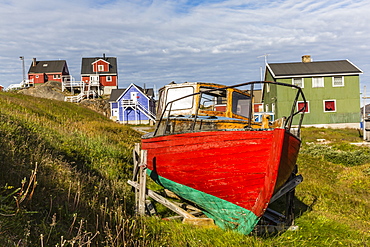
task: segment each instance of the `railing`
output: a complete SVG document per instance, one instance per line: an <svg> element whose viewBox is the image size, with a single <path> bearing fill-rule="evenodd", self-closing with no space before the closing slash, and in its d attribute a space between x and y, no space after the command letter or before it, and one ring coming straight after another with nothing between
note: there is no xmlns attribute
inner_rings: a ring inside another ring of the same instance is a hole
<svg viewBox="0 0 370 247"><path fill-rule="evenodd" d="M72 102L77 103L81 101L85 98L86 98L86 95L82 92L76 96L67 96L65 97L65 101L70 102Z"/></svg>
<svg viewBox="0 0 370 247"><path fill-rule="evenodd" d="M89 84L91 85L89 86L100 86L100 82L97 80L91 80Z"/></svg>
<svg viewBox="0 0 370 247"><path fill-rule="evenodd" d="M85 91L75 96L66 96L64 101L69 102L78 103L82 101L82 100L91 96L95 97L97 96L95 91Z"/></svg>
<svg viewBox="0 0 370 247"><path fill-rule="evenodd" d="M297 92L293 102L290 115L286 119L283 127L291 133L292 127L293 119L297 114L301 113L298 125L298 128L293 132L298 131L294 134L299 137L300 135L300 130L302 123L306 106L306 101L305 97L301 88L295 85L277 82L267 81L253 81L239 84L232 86L227 86L223 88L217 88L191 94L187 95L171 101L166 104L156 125L156 128L154 132L154 136L156 136L160 127L162 122L166 120L165 126L168 126L170 119L175 116L171 116L172 107L173 103L181 100L188 97L192 97L199 94L201 99L202 94L209 93L213 91L223 90L225 89L242 87L243 86L250 86L250 95L253 95L254 89L254 84L273 84L281 86L294 88L297 89ZM191 131L194 131L195 125L199 115L200 101L196 107L195 114L191 116L194 118ZM247 129L252 127L252 114L253 113L252 109L253 105L251 103L250 105ZM298 99L301 98L304 103L304 106L298 110L295 110L298 103ZM165 135L166 133L167 127L165 127L162 134ZM167 115L167 117L164 116Z"/></svg>
<svg viewBox="0 0 370 247"><path fill-rule="evenodd" d="M151 111L141 104L139 103L141 102L137 102L137 104L144 113L145 114L152 120L155 121L156 117Z"/></svg>
<svg viewBox="0 0 370 247"><path fill-rule="evenodd" d="M63 83L64 87L83 87L85 84L85 82L83 81L64 81Z"/></svg>
<svg viewBox="0 0 370 247"><path fill-rule="evenodd" d="M131 100L122 100L121 103L122 106L126 106L128 107L130 106L139 108L147 117L154 121L155 121L155 115L148 109L144 106L138 101L136 101L129 99Z"/></svg>

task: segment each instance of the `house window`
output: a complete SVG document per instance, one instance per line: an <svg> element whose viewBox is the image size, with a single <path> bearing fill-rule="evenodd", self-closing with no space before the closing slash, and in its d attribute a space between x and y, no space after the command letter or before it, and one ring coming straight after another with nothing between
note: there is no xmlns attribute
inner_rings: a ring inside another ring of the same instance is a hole
<svg viewBox="0 0 370 247"><path fill-rule="evenodd" d="M265 104L265 112L268 112L269 110L269 104Z"/></svg>
<svg viewBox="0 0 370 247"><path fill-rule="evenodd" d="M60 74L55 74L54 76L53 74L53 79L60 79Z"/></svg>
<svg viewBox="0 0 370 247"><path fill-rule="evenodd" d="M306 103L302 101L303 102L298 102L297 107L297 111L298 111L305 107L305 109L301 112L307 113L311 112L309 110L309 103L307 100Z"/></svg>
<svg viewBox="0 0 370 247"><path fill-rule="evenodd" d="M39 75L36 75L36 78L39 78Z"/></svg>
<svg viewBox="0 0 370 247"><path fill-rule="evenodd" d="M104 65L98 65L98 71L104 71Z"/></svg>
<svg viewBox="0 0 370 247"><path fill-rule="evenodd" d="M302 88L304 88L304 82L303 78L292 78L292 84L298 86Z"/></svg>
<svg viewBox="0 0 370 247"><path fill-rule="evenodd" d="M344 77L342 76L336 76L332 77L332 86L335 87L340 87L344 86Z"/></svg>
<svg viewBox="0 0 370 247"><path fill-rule="evenodd" d="M107 82L111 82L112 80L112 76L107 76L106 79Z"/></svg>
<svg viewBox="0 0 370 247"><path fill-rule="evenodd" d="M334 100L324 100L324 112L336 112L336 101Z"/></svg>
<svg viewBox="0 0 370 247"><path fill-rule="evenodd" d="M312 80L312 86L313 88L324 87L324 78L322 77L313 77Z"/></svg>

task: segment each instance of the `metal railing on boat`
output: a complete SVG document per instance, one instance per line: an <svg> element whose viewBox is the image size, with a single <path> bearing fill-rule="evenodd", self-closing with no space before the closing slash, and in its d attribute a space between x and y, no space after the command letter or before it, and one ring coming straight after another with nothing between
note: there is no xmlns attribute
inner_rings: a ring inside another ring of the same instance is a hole
<svg viewBox="0 0 370 247"><path fill-rule="evenodd" d="M290 115L286 119L284 123L284 127L287 131L292 132L298 137L300 137L300 130L302 123L307 103L304 95L302 89L298 86L292 84L288 84L279 82L269 81L252 81L231 86L227 86L220 88L211 89L187 95L168 102L167 103L162 111L160 117L157 121L156 128L154 132L154 136L159 135L165 135L168 128L167 128L171 118L171 114L172 108L174 103L189 97L192 97L198 95L201 97L202 94L209 93L213 91L246 86L251 86L250 93L253 98L254 88L255 84L270 84L287 87L296 88L297 92L292 105ZM193 117L193 124L190 130L194 131L195 124L199 116L200 102L199 100L196 110L196 112ZM253 105L249 104L250 110L249 108L248 124L246 129L251 129L252 123L252 119L253 110L252 112ZM292 128L294 116L300 114L298 125L294 128ZM164 120L166 128L163 128L163 133L158 133L159 127ZM297 107L299 98L301 98L303 103L303 107L297 110L295 110Z"/></svg>

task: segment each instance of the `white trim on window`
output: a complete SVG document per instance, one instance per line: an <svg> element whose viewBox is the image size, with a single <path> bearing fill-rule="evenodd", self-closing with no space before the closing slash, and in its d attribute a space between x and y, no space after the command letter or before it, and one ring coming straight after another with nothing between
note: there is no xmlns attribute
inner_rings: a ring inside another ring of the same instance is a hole
<svg viewBox="0 0 370 247"><path fill-rule="evenodd" d="M292 85L294 85L298 86L302 88L304 88L304 78L292 78Z"/></svg>
<svg viewBox="0 0 370 247"><path fill-rule="evenodd" d="M98 71L100 72L104 71L104 65L98 65Z"/></svg>
<svg viewBox="0 0 370 247"><path fill-rule="evenodd" d="M111 82L112 80L112 76L106 76L106 80L107 82Z"/></svg>
<svg viewBox="0 0 370 247"><path fill-rule="evenodd" d="M312 77L312 88L317 88L324 87L324 78L322 77Z"/></svg>
<svg viewBox="0 0 370 247"><path fill-rule="evenodd" d="M310 113L309 101L306 101L306 108L304 113L306 113L304 114ZM305 102L303 101L298 101L296 107L297 112L300 108L300 104ZM301 112L300 114L302 114Z"/></svg>
<svg viewBox="0 0 370 247"><path fill-rule="evenodd" d="M344 76L333 76L332 79L332 86L335 87L343 87L344 85Z"/></svg>
<svg viewBox="0 0 370 247"><path fill-rule="evenodd" d="M330 100L323 100L323 111L326 112L336 112L337 108L336 104L336 100L334 99ZM334 103L334 109L328 109L329 106L325 103L329 102L327 103L332 102Z"/></svg>

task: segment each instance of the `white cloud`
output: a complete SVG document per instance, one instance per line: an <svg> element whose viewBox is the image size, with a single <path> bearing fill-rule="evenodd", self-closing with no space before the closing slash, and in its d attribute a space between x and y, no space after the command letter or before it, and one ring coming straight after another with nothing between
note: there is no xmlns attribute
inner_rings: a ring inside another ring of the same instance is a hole
<svg viewBox="0 0 370 247"><path fill-rule="evenodd" d="M66 59L73 77L79 78L81 58L106 55L118 57L120 87L124 87L132 82L149 86L155 84L159 87L171 81L213 81L227 84L249 80L259 79L260 69L264 62L259 56L268 53L270 62L289 62L300 61L301 55L310 54L315 61L322 60L349 59L365 72L370 69L367 60L370 52L368 43L370 18L367 12L370 7L370 3L365 0L320 1L306 0L254 1L240 0L218 1L180 1L158 0L125 1L121 0L67 1L46 0L22 1L9 0L0 2L0 61L2 65L0 69L0 84L18 83L22 79L21 62L18 56L25 56L27 72L33 56L41 60L58 59ZM370 83L370 78L365 73L361 82Z"/></svg>

